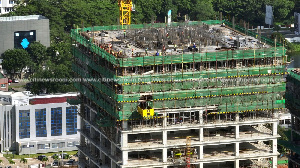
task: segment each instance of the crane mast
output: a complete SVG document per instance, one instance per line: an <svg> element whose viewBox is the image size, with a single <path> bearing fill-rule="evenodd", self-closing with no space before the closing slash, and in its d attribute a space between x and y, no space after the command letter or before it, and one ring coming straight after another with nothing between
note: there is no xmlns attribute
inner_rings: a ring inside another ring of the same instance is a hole
<svg viewBox="0 0 300 168"><path fill-rule="evenodd" d="M120 23L122 26L125 25L130 25L131 23L131 16L132 4L132 0L118 0L119 7L120 19Z"/></svg>

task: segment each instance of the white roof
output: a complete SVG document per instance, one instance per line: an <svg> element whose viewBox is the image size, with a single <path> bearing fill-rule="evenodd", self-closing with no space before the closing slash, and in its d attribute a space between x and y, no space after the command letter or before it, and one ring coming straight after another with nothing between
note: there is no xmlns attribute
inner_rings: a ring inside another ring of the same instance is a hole
<svg viewBox="0 0 300 168"><path fill-rule="evenodd" d="M26 16L18 16L4 17L0 17L0 22L3 21L13 21L28 20L36 20L47 19L47 18L41 15L30 15Z"/></svg>

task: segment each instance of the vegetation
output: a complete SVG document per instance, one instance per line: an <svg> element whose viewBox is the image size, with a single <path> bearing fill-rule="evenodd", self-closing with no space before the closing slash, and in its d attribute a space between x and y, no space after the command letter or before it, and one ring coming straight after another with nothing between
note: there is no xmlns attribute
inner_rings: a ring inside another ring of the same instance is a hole
<svg viewBox="0 0 300 168"><path fill-rule="evenodd" d="M24 68L30 64L30 57L26 50L20 49L12 49L5 51L3 55L3 62L2 64L4 69L10 74L11 78L14 77L14 74L20 74Z"/></svg>
<svg viewBox="0 0 300 168"><path fill-rule="evenodd" d="M16 163L12 160L9 160L9 164L14 164Z"/></svg>
<svg viewBox="0 0 300 168"><path fill-rule="evenodd" d="M20 163L22 163L26 164L27 163L27 159L23 158L21 158Z"/></svg>
<svg viewBox="0 0 300 168"><path fill-rule="evenodd" d="M40 154L36 154L24 155L8 154L3 154L4 157L8 160L9 160L14 157L16 159L20 159L24 158L25 155L26 157L27 158L36 158L40 155L42 155ZM48 157L49 156L53 156L55 154L61 154L61 152L53 152L49 153L42 154L43 155L44 155ZM64 151L64 153L67 153L69 155L74 155L79 151Z"/></svg>

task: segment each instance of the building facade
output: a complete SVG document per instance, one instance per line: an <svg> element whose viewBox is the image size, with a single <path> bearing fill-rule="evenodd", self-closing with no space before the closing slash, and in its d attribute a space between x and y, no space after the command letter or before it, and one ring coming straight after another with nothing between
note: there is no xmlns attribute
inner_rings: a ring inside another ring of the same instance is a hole
<svg viewBox="0 0 300 168"><path fill-rule="evenodd" d="M28 16L20 16L4 17L0 17L0 55L2 55L6 50L16 48L25 49L29 46L31 42L37 41L44 45L44 46L49 47L50 45L50 36L49 19L45 18L44 16L38 15L30 15Z"/></svg>
<svg viewBox="0 0 300 168"><path fill-rule="evenodd" d="M0 15L8 13L12 11L14 6L16 5L16 0L0 0Z"/></svg>
<svg viewBox="0 0 300 168"><path fill-rule="evenodd" d="M291 115L291 136L290 141L285 143L283 142L284 145L291 150L289 158L289 168L296 168L300 167L300 89L300 69L290 69L288 70L287 83L287 91L286 95L287 107L290 111Z"/></svg>
<svg viewBox="0 0 300 168"><path fill-rule="evenodd" d="M74 63L72 68L81 81L74 84L81 94L82 105L79 112L81 119L79 154L80 167L88 167L92 168L101 167L140 167L181 168L185 167L216 168L235 168L251 166L255 167L277 167L277 133L278 115L285 107L284 100L285 84L282 79L285 71L285 49L277 43L275 49L273 41L237 26L230 27L222 26L220 21L206 21L204 22L172 23L169 27L164 24L130 25L129 29L124 30L118 26L103 26L72 30ZM253 36L259 36L258 40L233 29L236 28Z"/></svg>
<svg viewBox="0 0 300 168"><path fill-rule="evenodd" d="M79 144L79 135L76 129L80 127L80 122L77 114L78 106L76 105L71 105L66 102L68 98L76 98L77 94L46 95L44 96L28 96L20 92L10 94L2 99L15 102L11 104L2 105L1 130L2 134L1 151L12 151L18 154L28 154L43 153L65 151L77 150L76 145Z"/></svg>

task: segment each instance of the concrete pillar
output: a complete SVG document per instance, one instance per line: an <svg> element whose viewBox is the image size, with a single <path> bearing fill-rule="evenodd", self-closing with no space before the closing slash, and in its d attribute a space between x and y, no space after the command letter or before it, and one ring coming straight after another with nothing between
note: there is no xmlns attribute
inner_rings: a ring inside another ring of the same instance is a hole
<svg viewBox="0 0 300 168"><path fill-rule="evenodd" d="M168 168L168 166L167 165L163 165L163 168Z"/></svg>
<svg viewBox="0 0 300 168"><path fill-rule="evenodd" d="M162 138L164 147L165 146L167 145L167 131L162 131L163 136L162 134L163 137Z"/></svg>
<svg viewBox="0 0 300 168"><path fill-rule="evenodd" d="M203 145L200 145L199 148L199 159L203 159L204 158L204 154L203 149L204 148Z"/></svg>
<svg viewBox="0 0 300 168"><path fill-rule="evenodd" d="M199 131L199 140L201 143L204 139L203 132L203 128L200 128Z"/></svg>
<svg viewBox="0 0 300 168"><path fill-rule="evenodd" d="M238 159L234 161L234 168L239 168L239 160Z"/></svg>
<svg viewBox="0 0 300 168"><path fill-rule="evenodd" d="M100 151L100 155L101 163L104 164L105 164L105 154L104 153Z"/></svg>
<svg viewBox="0 0 300 168"><path fill-rule="evenodd" d="M237 112L235 120L237 122L239 122L239 114Z"/></svg>
<svg viewBox="0 0 300 168"><path fill-rule="evenodd" d="M163 158L163 162L167 162L167 148L163 148L163 152L162 150L163 153L162 158L163 156L162 160Z"/></svg>
<svg viewBox="0 0 300 168"><path fill-rule="evenodd" d="M112 142L111 145L111 155L116 156L116 147Z"/></svg>
<svg viewBox="0 0 300 168"><path fill-rule="evenodd" d="M275 154L277 153L277 139L273 139L272 142L272 153Z"/></svg>
<svg viewBox="0 0 300 168"><path fill-rule="evenodd" d="M127 165L128 163L128 151L122 151L122 159L123 165Z"/></svg>
<svg viewBox="0 0 300 168"><path fill-rule="evenodd" d="M277 168L277 156L273 156L272 159L272 168Z"/></svg>
<svg viewBox="0 0 300 168"><path fill-rule="evenodd" d="M127 130L128 128L128 121L124 121L123 120L122 125L123 130Z"/></svg>
<svg viewBox="0 0 300 168"><path fill-rule="evenodd" d="M272 127L273 136L276 136L277 134L277 122L273 122L272 124L273 128Z"/></svg>
<svg viewBox="0 0 300 168"><path fill-rule="evenodd" d="M116 168L116 164L111 160L111 168Z"/></svg>
<svg viewBox="0 0 300 168"><path fill-rule="evenodd" d="M128 147L128 134L126 133L121 133L121 147Z"/></svg>
<svg viewBox="0 0 300 168"><path fill-rule="evenodd" d="M202 124L203 124L203 110L200 110L199 113L199 123Z"/></svg>
<svg viewBox="0 0 300 168"><path fill-rule="evenodd" d="M199 168L204 168L204 164L203 163L199 163Z"/></svg>
<svg viewBox="0 0 300 168"><path fill-rule="evenodd" d="M167 113L164 113L163 116L164 116L163 121L163 127L166 127L167 125Z"/></svg>
<svg viewBox="0 0 300 168"><path fill-rule="evenodd" d="M236 125L235 128L235 138L238 139L239 137L239 125Z"/></svg>
<svg viewBox="0 0 300 168"><path fill-rule="evenodd" d="M234 146L235 152L235 156L239 156L239 143L235 143L235 148Z"/></svg>

